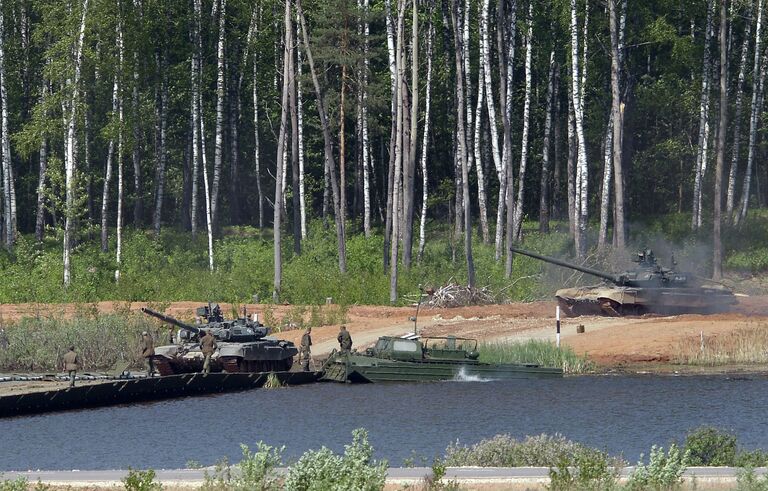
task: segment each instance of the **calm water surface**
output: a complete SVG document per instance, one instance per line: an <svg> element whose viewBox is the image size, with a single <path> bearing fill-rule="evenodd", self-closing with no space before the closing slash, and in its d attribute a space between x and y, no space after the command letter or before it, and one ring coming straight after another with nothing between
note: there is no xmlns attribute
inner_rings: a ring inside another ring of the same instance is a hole
<svg viewBox="0 0 768 491"><path fill-rule="evenodd" d="M294 460L308 449L317 449L324 445L338 452L351 440L351 430L365 426L378 456L397 466L415 453L430 458L442 454L450 442L473 443L503 432L518 438L528 435L559 433L570 439L622 455L633 463L653 445L684 440L687 431L705 424L733 431L743 447L768 449L768 425L765 418L768 405L768 378L761 376L743 378L721 377L664 377L610 376L499 382L458 382L364 385L319 384L274 390L262 390L0 420L0 470L54 469L183 468L190 459L209 466L224 457L238 462L241 442L252 446L260 440L272 445L285 446L284 460Z"/></svg>

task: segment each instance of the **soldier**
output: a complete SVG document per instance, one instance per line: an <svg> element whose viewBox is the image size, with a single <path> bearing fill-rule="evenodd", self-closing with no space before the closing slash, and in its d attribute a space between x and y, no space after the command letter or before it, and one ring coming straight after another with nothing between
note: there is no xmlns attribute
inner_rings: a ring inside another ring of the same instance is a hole
<svg viewBox="0 0 768 491"><path fill-rule="evenodd" d="M210 371L210 363L211 357L214 352L217 348L217 345L214 336L208 331L204 331L204 334L200 340L200 344L201 350L204 356L203 371L204 374L208 374Z"/></svg>
<svg viewBox="0 0 768 491"><path fill-rule="evenodd" d="M75 383L76 372L79 368L80 361L78 356L74 350L74 346L70 346L68 352L64 355L63 359L64 365L64 369L68 372L70 383L69 387L74 387Z"/></svg>
<svg viewBox="0 0 768 491"><path fill-rule="evenodd" d="M302 337L301 341L300 350L300 357L302 361L302 367L304 371L309 371L310 367L311 355L311 348L312 344L311 333L311 327L309 327Z"/></svg>
<svg viewBox="0 0 768 491"><path fill-rule="evenodd" d="M168 329L168 343L169 345L174 344L174 328L171 326L169 326Z"/></svg>
<svg viewBox="0 0 768 491"><path fill-rule="evenodd" d="M350 353L352 346L352 340L350 335L347 330L345 325L342 325L339 333L337 337L340 347L340 353Z"/></svg>
<svg viewBox="0 0 768 491"><path fill-rule="evenodd" d="M141 347L141 356L145 359L145 363L147 371L147 377L153 376L154 372L154 365L152 359L155 353L154 348L154 343L152 338L147 331L142 332Z"/></svg>

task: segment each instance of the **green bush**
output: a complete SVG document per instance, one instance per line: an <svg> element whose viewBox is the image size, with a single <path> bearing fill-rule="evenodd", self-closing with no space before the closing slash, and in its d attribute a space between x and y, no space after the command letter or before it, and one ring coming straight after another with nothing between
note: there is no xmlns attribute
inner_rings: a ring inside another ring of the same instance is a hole
<svg viewBox="0 0 768 491"><path fill-rule="evenodd" d="M711 427L701 427L689 433L685 441L684 449L688 456L688 464L694 466L731 466L735 465L737 452L737 440L736 436L718 429Z"/></svg>
<svg viewBox="0 0 768 491"><path fill-rule="evenodd" d="M663 448L654 445L651 449L649 463L647 467L641 460L630 475L626 486L629 491L640 491L650 489L673 489L682 483L682 475L689 464L688 453L682 451L673 443L666 454Z"/></svg>
<svg viewBox="0 0 768 491"><path fill-rule="evenodd" d="M757 476L753 467L745 467L738 472L737 479L737 491L768 491L768 474L764 474L761 478Z"/></svg>
<svg viewBox="0 0 768 491"><path fill-rule="evenodd" d="M520 442L509 435L503 434L484 440L470 446L463 446L458 443L452 444L446 449L445 463L449 466L512 467L525 467L529 466L546 467L556 467L564 461L568 462L585 461L592 458L597 450L569 440L558 434L552 436L544 434L536 436L529 436ZM618 460L615 465L619 465Z"/></svg>
<svg viewBox="0 0 768 491"><path fill-rule="evenodd" d="M285 483L285 488L290 491L369 491L382 490L385 484L387 465L386 461L376 462L373 458L373 447L369 444L366 429L355 429L353 433L353 440L350 445L346 445L344 455L336 455L330 450L324 447L318 450L310 450L303 455L296 464L290 467Z"/></svg>
<svg viewBox="0 0 768 491"><path fill-rule="evenodd" d="M232 482L234 490L251 491L271 491L280 489L280 478L275 469L281 465L281 457L284 447L277 448L269 446L261 442L257 442L257 451L251 452L247 445L241 444L243 459L239 464L240 472L240 476Z"/></svg>
<svg viewBox="0 0 768 491"><path fill-rule="evenodd" d="M0 479L0 491L26 491L28 488L28 482L24 477L19 477L14 480L8 480ZM2 478L1 474L0 478Z"/></svg>
<svg viewBox="0 0 768 491"><path fill-rule="evenodd" d="M610 468L608 456L601 452L594 450L576 455L572 460L562 458L556 467L550 467L549 473L550 481L549 489L553 491L568 491L572 490L595 491L609 491L617 488L617 474L615 468Z"/></svg>
<svg viewBox="0 0 768 491"><path fill-rule="evenodd" d="M157 491L162 490L162 485L154 481L156 475L155 471L151 469L144 471L139 471L129 468L129 472L126 477L122 479L123 484L126 491Z"/></svg>

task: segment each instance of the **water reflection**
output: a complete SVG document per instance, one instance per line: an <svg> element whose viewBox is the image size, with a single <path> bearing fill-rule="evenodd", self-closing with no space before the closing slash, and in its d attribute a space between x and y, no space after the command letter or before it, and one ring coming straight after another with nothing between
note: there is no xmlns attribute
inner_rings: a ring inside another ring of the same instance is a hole
<svg viewBox="0 0 768 491"><path fill-rule="evenodd" d="M208 465L226 456L231 462L240 459L240 442L252 445L258 440L284 447L287 460L295 459L308 449L326 446L338 452L350 441L353 428L366 427L378 455L398 466L414 452L430 460L454 441L470 444L503 432L519 438L528 435L561 433L567 438L623 455L632 463L653 444L667 445L674 440L682 441L687 431L705 424L733 431L746 448L768 448L768 426L764 424L764 409L768 403L768 380L764 377L741 378L711 377L633 377L621 376L509 381L363 385L321 384L273 390L266 390L1 420L0 470L52 469L177 468L192 460Z"/></svg>

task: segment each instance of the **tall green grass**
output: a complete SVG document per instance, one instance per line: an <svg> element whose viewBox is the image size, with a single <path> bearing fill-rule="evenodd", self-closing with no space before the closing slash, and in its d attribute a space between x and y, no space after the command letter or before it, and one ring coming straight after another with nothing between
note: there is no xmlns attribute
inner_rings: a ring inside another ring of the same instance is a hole
<svg viewBox="0 0 768 491"><path fill-rule="evenodd" d="M590 372L594 370L594 364L585 357L578 356L571 348L562 346L558 348L555 344L548 341L534 340L529 340L522 342L490 342L477 344L480 355L480 360L489 363L532 363L547 367L562 368L566 374L581 374Z"/></svg>

